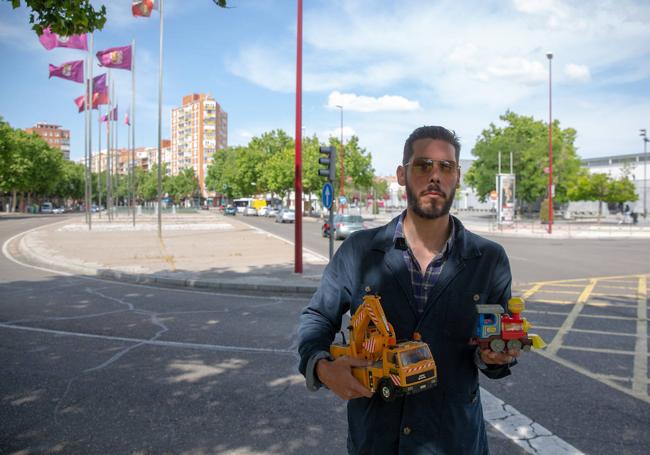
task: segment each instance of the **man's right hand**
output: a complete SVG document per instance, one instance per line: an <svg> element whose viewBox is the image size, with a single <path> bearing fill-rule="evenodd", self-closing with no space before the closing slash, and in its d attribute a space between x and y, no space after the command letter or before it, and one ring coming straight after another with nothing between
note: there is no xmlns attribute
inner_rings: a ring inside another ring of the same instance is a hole
<svg viewBox="0 0 650 455"><path fill-rule="evenodd" d="M326 359L320 359L316 365L316 373L320 382L324 384L328 388L343 400L349 400L363 397L370 398L373 394L355 378L352 373L352 367L365 367L371 365L373 362L346 356L342 356L333 361Z"/></svg>

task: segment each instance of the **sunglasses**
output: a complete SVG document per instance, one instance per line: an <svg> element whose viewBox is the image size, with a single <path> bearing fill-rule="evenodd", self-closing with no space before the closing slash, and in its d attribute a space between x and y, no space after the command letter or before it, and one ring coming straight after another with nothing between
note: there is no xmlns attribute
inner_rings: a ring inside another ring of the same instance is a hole
<svg viewBox="0 0 650 455"><path fill-rule="evenodd" d="M405 164L404 167L411 166L414 175L419 176L429 176L433 171L434 164L437 164L440 171L443 175L454 175L460 167L457 162L449 160L435 160L427 158L416 158Z"/></svg>

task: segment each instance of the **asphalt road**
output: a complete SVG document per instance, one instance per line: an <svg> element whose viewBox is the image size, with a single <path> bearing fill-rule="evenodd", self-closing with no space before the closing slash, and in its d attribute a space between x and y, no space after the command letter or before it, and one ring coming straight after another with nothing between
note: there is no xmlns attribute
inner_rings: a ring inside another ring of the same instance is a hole
<svg viewBox="0 0 650 455"><path fill-rule="evenodd" d="M0 363L0 453L198 453L262 454L267 453L344 453L346 428L344 404L327 392L309 394L295 368L294 335L298 315L307 300L287 297L195 292L123 284L57 274L18 265L2 256L0 260ZM517 292L529 294L529 318L540 327L539 333L551 344L548 355L527 354L510 377L500 381L482 380L481 386L586 454L645 454L650 446L650 403L648 393L646 309L645 345L638 340L644 324L638 313L642 294L640 273L647 273L648 242L606 241L573 241L545 242L500 238L512 260ZM0 241L20 232L60 217L26 217L22 219L0 218ZM320 236L320 224L305 222L304 246L327 255L327 240ZM524 453L492 428L489 438L493 453ZM293 225L282 225L251 217L242 219L282 236L291 236ZM566 280L619 275L616 279ZM645 372L638 370L645 355Z"/></svg>

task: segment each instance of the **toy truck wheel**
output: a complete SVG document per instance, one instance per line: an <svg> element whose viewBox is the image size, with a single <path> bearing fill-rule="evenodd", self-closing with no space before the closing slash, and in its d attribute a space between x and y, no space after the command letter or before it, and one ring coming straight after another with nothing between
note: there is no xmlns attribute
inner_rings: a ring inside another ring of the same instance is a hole
<svg viewBox="0 0 650 455"><path fill-rule="evenodd" d="M508 350L521 350L522 346L522 345L521 341L513 339L514 340L510 340L507 342L507 346Z"/></svg>
<svg viewBox="0 0 650 455"><path fill-rule="evenodd" d="M396 395L394 386L388 378L385 378L380 381L378 390L383 400L389 402L394 400Z"/></svg>
<svg viewBox="0 0 650 455"><path fill-rule="evenodd" d="M491 340L489 344L491 350L495 352L503 352L506 344L505 344L504 340L496 338L492 340Z"/></svg>

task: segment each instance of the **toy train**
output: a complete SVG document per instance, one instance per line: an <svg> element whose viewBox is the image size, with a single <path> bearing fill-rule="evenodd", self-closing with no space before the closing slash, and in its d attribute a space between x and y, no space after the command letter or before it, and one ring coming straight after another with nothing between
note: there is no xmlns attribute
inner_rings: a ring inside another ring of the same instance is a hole
<svg viewBox="0 0 650 455"><path fill-rule="evenodd" d="M508 310L511 315L505 313L503 307L499 305L475 305L479 316L473 345L477 344L483 349L490 349L495 352L502 352L506 350L520 350L529 351L532 347L536 349L543 349L546 345L540 336L527 333L532 326L526 319L520 316L526 305L521 297L513 297L508 302Z"/></svg>

